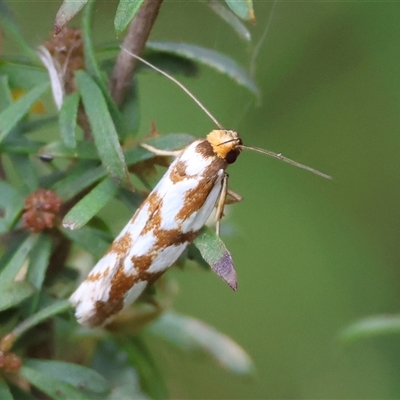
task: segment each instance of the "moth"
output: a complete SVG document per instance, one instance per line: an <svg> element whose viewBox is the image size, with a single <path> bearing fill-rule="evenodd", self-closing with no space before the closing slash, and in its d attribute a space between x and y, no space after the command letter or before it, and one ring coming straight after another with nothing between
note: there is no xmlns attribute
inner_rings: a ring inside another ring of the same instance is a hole
<svg viewBox="0 0 400 400"><path fill-rule="evenodd" d="M76 317L79 323L91 327L100 326L110 322L115 315L136 300L148 285L154 282L172 265L195 238L216 207L217 234L228 192L228 177L226 170L229 165L235 162L244 148L263 153L309 171L326 178L330 177L314 169L267 150L244 146L241 139L236 131L224 129L205 107L177 80L140 57L125 50L132 56L174 81L178 85L195 101L217 125L218 129L213 130L203 139L196 140L181 150L164 175L111 245L107 252L97 263L87 277L70 297L70 301L76 310ZM158 150L142 145L156 154Z"/></svg>

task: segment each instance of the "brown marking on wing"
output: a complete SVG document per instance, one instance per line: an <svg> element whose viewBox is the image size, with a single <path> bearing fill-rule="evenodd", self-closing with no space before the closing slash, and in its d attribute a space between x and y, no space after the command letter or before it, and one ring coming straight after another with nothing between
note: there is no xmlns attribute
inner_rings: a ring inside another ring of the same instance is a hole
<svg viewBox="0 0 400 400"><path fill-rule="evenodd" d="M114 241L109 248L106 253L107 254L112 253L116 253L117 256L120 257L126 254L132 246L133 244L133 240L131 235L129 231L128 231L120 238Z"/></svg>
<svg viewBox="0 0 400 400"><path fill-rule="evenodd" d="M151 218L151 215L157 208L160 204L162 200L160 196L159 196L157 192L151 192L143 202L130 221L133 225L135 221L137 216L146 204L149 204L149 215Z"/></svg>
<svg viewBox="0 0 400 400"><path fill-rule="evenodd" d="M208 140L202 140L196 147L196 151L200 153L204 158L214 157L215 155L213 148L211 144Z"/></svg>
<svg viewBox="0 0 400 400"><path fill-rule="evenodd" d="M110 289L108 301L96 301L94 314L91 318L89 322L91 326L97 326L103 324L108 318L122 310L124 303L124 296L127 292L138 280L137 275L127 275L121 266L117 271L112 280L110 285Z"/></svg>
<svg viewBox="0 0 400 400"><path fill-rule="evenodd" d="M161 230L156 233L157 241L155 245L157 247L157 251L160 249L166 248L172 245L179 245L185 243L191 243L197 236L199 232L190 231L186 233L181 232L179 229L172 229L170 230Z"/></svg>
<svg viewBox="0 0 400 400"><path fill-rule="evenodd" d="M143 280L147 281L150 285L151 284L157 280L165 271L163 271L152 273L146 271L142 271L140 274L140 279Z"/></svg>
<svg viewBox="0 0 400 400"><path fill-rule="evenodd" d="M187 219L189 215L198 210L202 207L213 187L214 187L216 176L208 177L210 176L204 176L199 182L197 186L191 189L186 192L182 208L179 211L176 215L175 219L176 221L183 220Z"/></svg>
<svg viewBox="0 0 400 400"><path fill-rule="evenodd" d="M169 175L169 178L173 184L175 184L187 178L186 169L187 166L185 161L177 161L174 166Z"/></svg>
<svg viewBox="0 0 400 400"><path fill-rule="evenodd" d="M100 272L94 273L90 273L85 280L86 281L91 282L95 282L104 279L108 274L109 276L110 268L111 267L107 267L106 269Z"/></svg>
<svg viewBox="0 0 400 400"><path fill-rule="evenodd" d="M131 258L132 264L133 262L134 269L136 269L139 271L143 271L147 269L151 264L153 260L153 256L151 255L145 255L141 256L134 256Z"/></svg>

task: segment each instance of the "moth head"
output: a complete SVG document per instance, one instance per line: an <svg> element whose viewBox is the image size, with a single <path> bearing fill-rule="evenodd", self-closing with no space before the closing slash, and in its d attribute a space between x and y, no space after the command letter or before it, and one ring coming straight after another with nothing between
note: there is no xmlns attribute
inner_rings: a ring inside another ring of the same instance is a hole
<svg viewBox="0 0 400 400"><path fill-rule="evenodd" d="M211 145L215 154L219 157L223 159L229 164L231 164L235 162L241 151L242 141L236 131L220 129L211 131L207 136L207 140Z"/></svg>

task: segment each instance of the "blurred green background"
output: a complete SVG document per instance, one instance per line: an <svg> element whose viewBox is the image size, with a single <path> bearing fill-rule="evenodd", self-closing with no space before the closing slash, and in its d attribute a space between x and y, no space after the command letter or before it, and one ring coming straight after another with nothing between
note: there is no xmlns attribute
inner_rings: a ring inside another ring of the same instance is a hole
<svg viewBox="0 0 400 400"><path fill-rule="evenodd" d="M400 397L400 336L364 340L344 347L336 341L339 331L359 318L382 313L397 313L400 308L399 240L400 152L400 4L392 2L298 2L277 2L274 10L270 30L260 45L255 77L263 97L258 107L250 93L221 74L202 66L199 79L181 79L225 126L238 131L246 144L269 149L333 175L332 182L256 153L245 152L229 170L231 188L245 197L243 202L230 207L222 235L234 258L239 280L237 293L232 292L217 276L190 266L183 271L175 270L168 272L180 282L180 291L175 304L175 309L206 321L238 342L253 357L257 370L255 378L240 378L221 369L205 357L184 355L154 340L150 344L167 380L172 398L392 398ZM228 54L247 67L257 42L263 36L273 2L254 2L258 25L249 28L253 36L253 44L242 42L204 3L165 1L150 39L195 43ZM151 120L155 120L160 132L187 132L203 138L214 126L196 105L172 83L152 73L140 75L141 106L141 133L148 134ZM50 36L54 15L61 1L9 2L26 35L35 46ZM113 21L116 2L98 2L95 26L97 43L115 40Z"/></svg>

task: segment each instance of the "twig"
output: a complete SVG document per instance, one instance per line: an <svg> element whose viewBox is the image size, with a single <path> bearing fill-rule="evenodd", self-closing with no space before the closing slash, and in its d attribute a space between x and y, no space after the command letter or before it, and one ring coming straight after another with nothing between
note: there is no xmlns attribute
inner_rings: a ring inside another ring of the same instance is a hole
<svg viewBox="0 0 400 400"><path fill-rule="evenodd" d="M129 28L123 43L122 47L130 51L135 54L140 54L147 40L160 8L163 0L145 0L141 8L133 20ZM125 90L130 85L133 72L138 61L125 52L121 50L117 58L111 79L110 86L111 95L119 106L123 103L125 96Z"/></svg>

